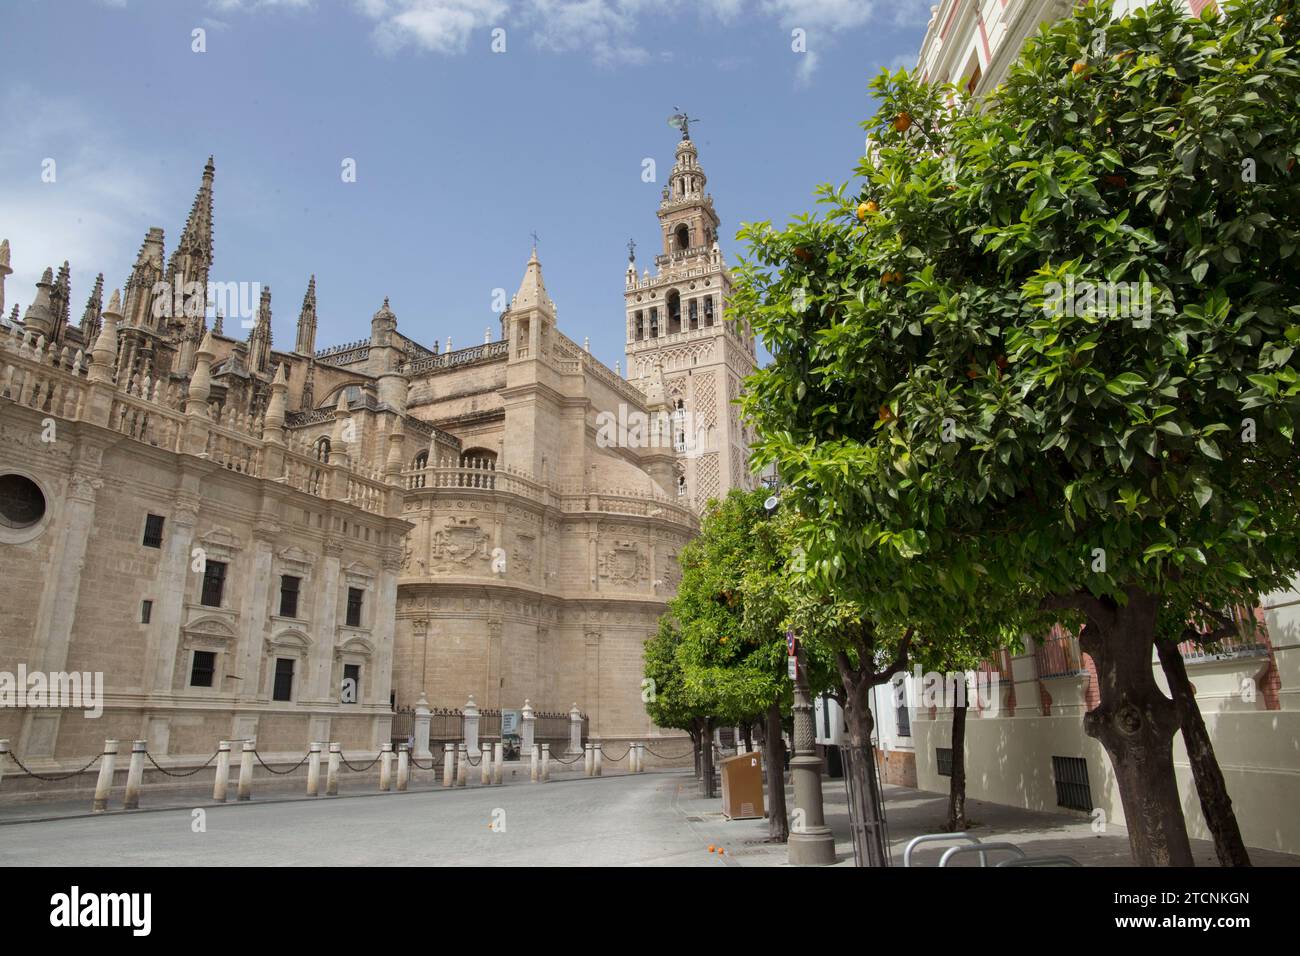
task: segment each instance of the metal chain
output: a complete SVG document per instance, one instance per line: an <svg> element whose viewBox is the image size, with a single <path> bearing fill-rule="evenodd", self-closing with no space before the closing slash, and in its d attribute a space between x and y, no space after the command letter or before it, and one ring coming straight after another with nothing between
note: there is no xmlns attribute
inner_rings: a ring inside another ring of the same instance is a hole
<svg viewBox="0 0 1300 956"><path fill-rule="evenodd" d="M97 755L83 767L70 773L59 775L45 775L34 772L25 766L15 753L10 750L9 755L22 771L37 779L48 782L57 782L68 779L83 773L102 757L108 754L102 753Z"/></svg>
<svg viewBox="0 0 1300 956"><path fill-rule="evenodd" d="M172 772L160 766L151 753L146 750L145 755L157 770L170 777L188 777L198 773L209 766L218 755L220 751L215 752L203 765L198 767L193 770L185 772Z"/></svg>
<svg viewBox="0 0 1300 956"><path fill-rule="evenodd" d="M674 760L683 758L694 753L694 749L687 751L680 755L665 755L657 752L647 745L644 748L646 752L662 759L670 759Z"/></svg>
<svg viewBox="0 0 1300 956"><path fill-rule="evenodd" d="M273 774L280 775L286 775L292 773L304 765L310 757L310 751L294 766L286 770L278 771L271 767L264 761L259 752L255 750L253 752L259 763L267 770Z"/></svg>
<svg viewBox="0 0 1300 956"><path fill-rule="evenodd" d="M411 766L421 770L432 770L439 766L440 762L435 755L430 764L426 767L420 764L408 750L408 760Z"/></svg>
<svg viewBox="0 0 1300 956"><path fill-rule="evenodd" d="M382 757L382 752L368 764L363 767L353 767L346 759L340 750L339 756L342 765L351 772L363 772L367 771L375 765Z"/></svg>
<svg viewBox="0 0 1300 956"><path fill-rule="evenodd" d="M465 762L474 767L479 767L482 763L483 759L481 755L477 761L468 755L469 751L466 752Z"/></svg>
<svg viewBox="0 0 1300 956"><path fill-rule="evenodd" d="M631 751L631 746L629 746L623 755L615 757L604 751L603 746L597 748L606 758L614 762L618 762L626 758L626 757Z"/></svg>
<svg viewBox="0 0 1300 956"><path fill-rule="evenodd" d="M569 760L565 760L552 753L549 759L562 764L572 764L584 758L585 754L579 753Z"/></svg>

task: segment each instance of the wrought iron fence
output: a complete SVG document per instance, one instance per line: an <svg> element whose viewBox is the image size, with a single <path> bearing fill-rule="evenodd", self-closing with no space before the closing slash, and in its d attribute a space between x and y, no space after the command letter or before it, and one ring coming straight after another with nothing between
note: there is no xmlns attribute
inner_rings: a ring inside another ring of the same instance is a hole
<svg viewBox="0 0 1300 956"><path fill-rule="evenodd" d="M1059 625L1054 625L1048 636L1040 640L1034 650L1035 661L1038 677L1045 678L1072 676L1087 673L1082 664L1082 657L1077 637L1064 631Z"/></svg>
<svg viewBox="0 0 1300 956"><path fill-rule="evenodd" d="M460 710L452 708L430 708L430 746L435 749L448 742L460 742L463 738L463 716ZM390 736L394 745L407 742L413 737L415 726L415 707L397 707L393 712Z"/></svg>
<svg viewBox="0 0 1300 956"><path fill-rule="evenodd" d="M1185 661L1193 663L1240 657L1266 656L1268 652L1267 636L1260 609L1238 606L1228 610L1226 614L1238 626L1238 634L1215 642L1186 641L1179 644L1179 650Z"/></svg>

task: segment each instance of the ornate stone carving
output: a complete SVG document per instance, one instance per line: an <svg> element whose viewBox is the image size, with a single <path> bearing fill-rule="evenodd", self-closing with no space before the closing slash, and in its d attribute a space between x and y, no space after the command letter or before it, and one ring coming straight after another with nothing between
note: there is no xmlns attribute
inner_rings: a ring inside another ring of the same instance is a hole
<svg viewBox="0 0 1300 956"><path fill-rule="evenodd" d="M467 567L474 560L488 561L490 557L489 549L490 535L481 528L477 518L462 518L448 517L443 520L433 535L431 551L433 559L432 565L434 570L444 571Z"/></svg>
<svg viewBox="0 0 1300 956"><path fill-rule="evenodd" d="M637 542L628 540L615 540L611 547L601 553L599 560L599 571L600 577L618 585L628 585L644 581L648 572L648 559L641 553L641 547Z"/></svg>
<svg viewBox="0 0 1300 956"><path fill-rule="evenodd" d="M530 534L516 534L515 545L511 556L513 565L526 575L531 575L536 551L536 538Z"/></svg>

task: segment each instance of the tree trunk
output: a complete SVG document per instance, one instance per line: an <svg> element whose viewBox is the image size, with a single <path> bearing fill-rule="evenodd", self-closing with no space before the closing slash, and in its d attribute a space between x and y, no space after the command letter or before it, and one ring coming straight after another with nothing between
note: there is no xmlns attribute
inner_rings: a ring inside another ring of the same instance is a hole
<svg viewBox="0 0 1300 956"><path fill-rule="evenodd" d="M855 866L883 867L888 865L883 837L882 797L876 784L875 752L870 741L874 723L869 704L871 682L866 676L856 675L843 664L840 669L844 695L845 720L849 736L845 772L851 819L865 826L865 839L854 836Z"/></svg>
<svg viewBox="0 0 1300 956"><path fill-rule="evenodd" d="M746 721L743 726L742 731L742 738L744 742L746 752L750 753L754 752L753 729L753 721Z"/></svg>
<svg viewBox="0 0 1300 956"><path fill-rule="evenodd" d="M1227 788L1194 694L1181 653L1174 641L1156 641L1162 668L1173 696L1203 815L1212 834L1220 864L1226 867L1246 867L1252 865L1240 832Z"/></svg>
<svg viewBox="0 0 1300 956"><path fill-rule="evenodd" d="M1134 862L1141 866L1194 866L1179 797L1172 756L1172 741L1180 723L1174 703L1161 693L1154 679L1152 664L1157 602L1151 595L1131 587L1126 606L1092 600L1083 606L1089 617L1079 642L1096 664L1101 704L1084 718L1084 730L1102 744L1111 759L1121 797Z"/></svg>
<svg viewBox="0 0 1300 956"><path fill-rule="evenodd" d="M701 793L707 799L713 799L716 795L714 787L713 732L713 722L711 718L705 720L704 729L701 735L702 770Z"/></svg>
<svg viewBox="0 0 1300 956"><path fill-rule="evenodd" d="M699 779L702 773L702 757L700 744L701 738L701 732L699 728L701 721L695 720L696 729L689 731L693 749L694 775Z"/></svg>
<svg viewBox="0 0 1300 956"><path fill-rule="evenodd" d="M964 749L968 701L963 693L954 709L950 740L951 752L951 771L947 826L948 832L964 832L968 827L965 811L966 787L966 777L964 759Z"/></svg>
<svg viewBox="0 0 1300 956"><path fill-rule="evenodd" d="M781 735L781 712L779 703L775 702L770 705L766 716L765 749L764 755L768 802L769 842L787 843L789 835L789 827L784 780L784 742Z"/></svg>

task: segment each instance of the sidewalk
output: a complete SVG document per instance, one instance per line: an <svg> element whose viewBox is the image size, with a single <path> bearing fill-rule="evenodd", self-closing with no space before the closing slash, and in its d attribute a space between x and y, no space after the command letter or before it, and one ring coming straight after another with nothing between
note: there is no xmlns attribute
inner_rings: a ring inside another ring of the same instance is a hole
<svg viewBox="0 0 1300 956"><path fill-rule="evenodd" d="M1103 834L1092 833L1090 817L1083 814L1041 812L968 799L967 816L974 823L967 831L984 842L1008 842L1018 846L1030 856L1066 855L1087 867L1133 865L1126 828L1110 825ZM698 783L688 775L675 780L674 803L701 839L724 849L724 860L742 866L777 866L787 864L787 847L765 843L767 820L729 821L722 816L720 798L705 800L698 796ZM944 831L948 795L888 785L884 789L886 816L894 866L901 866L904 846L914 837ZM823 778L826 821L836 837L837 866L854 865L844 780ZM1255 867L1300 866L1300 856L1252 848L1249 855ZM1211 840L1191 840L1196 866L1215 867L1219 866ZM913 865L936 867L944 850L954 843L920 847L913 856ZM978 865L974 856L955 860L954 866ZM787 808L793 806L793 788L786 787ZM1005 854L991 858L992 865L1007 858Z"/></svg>

